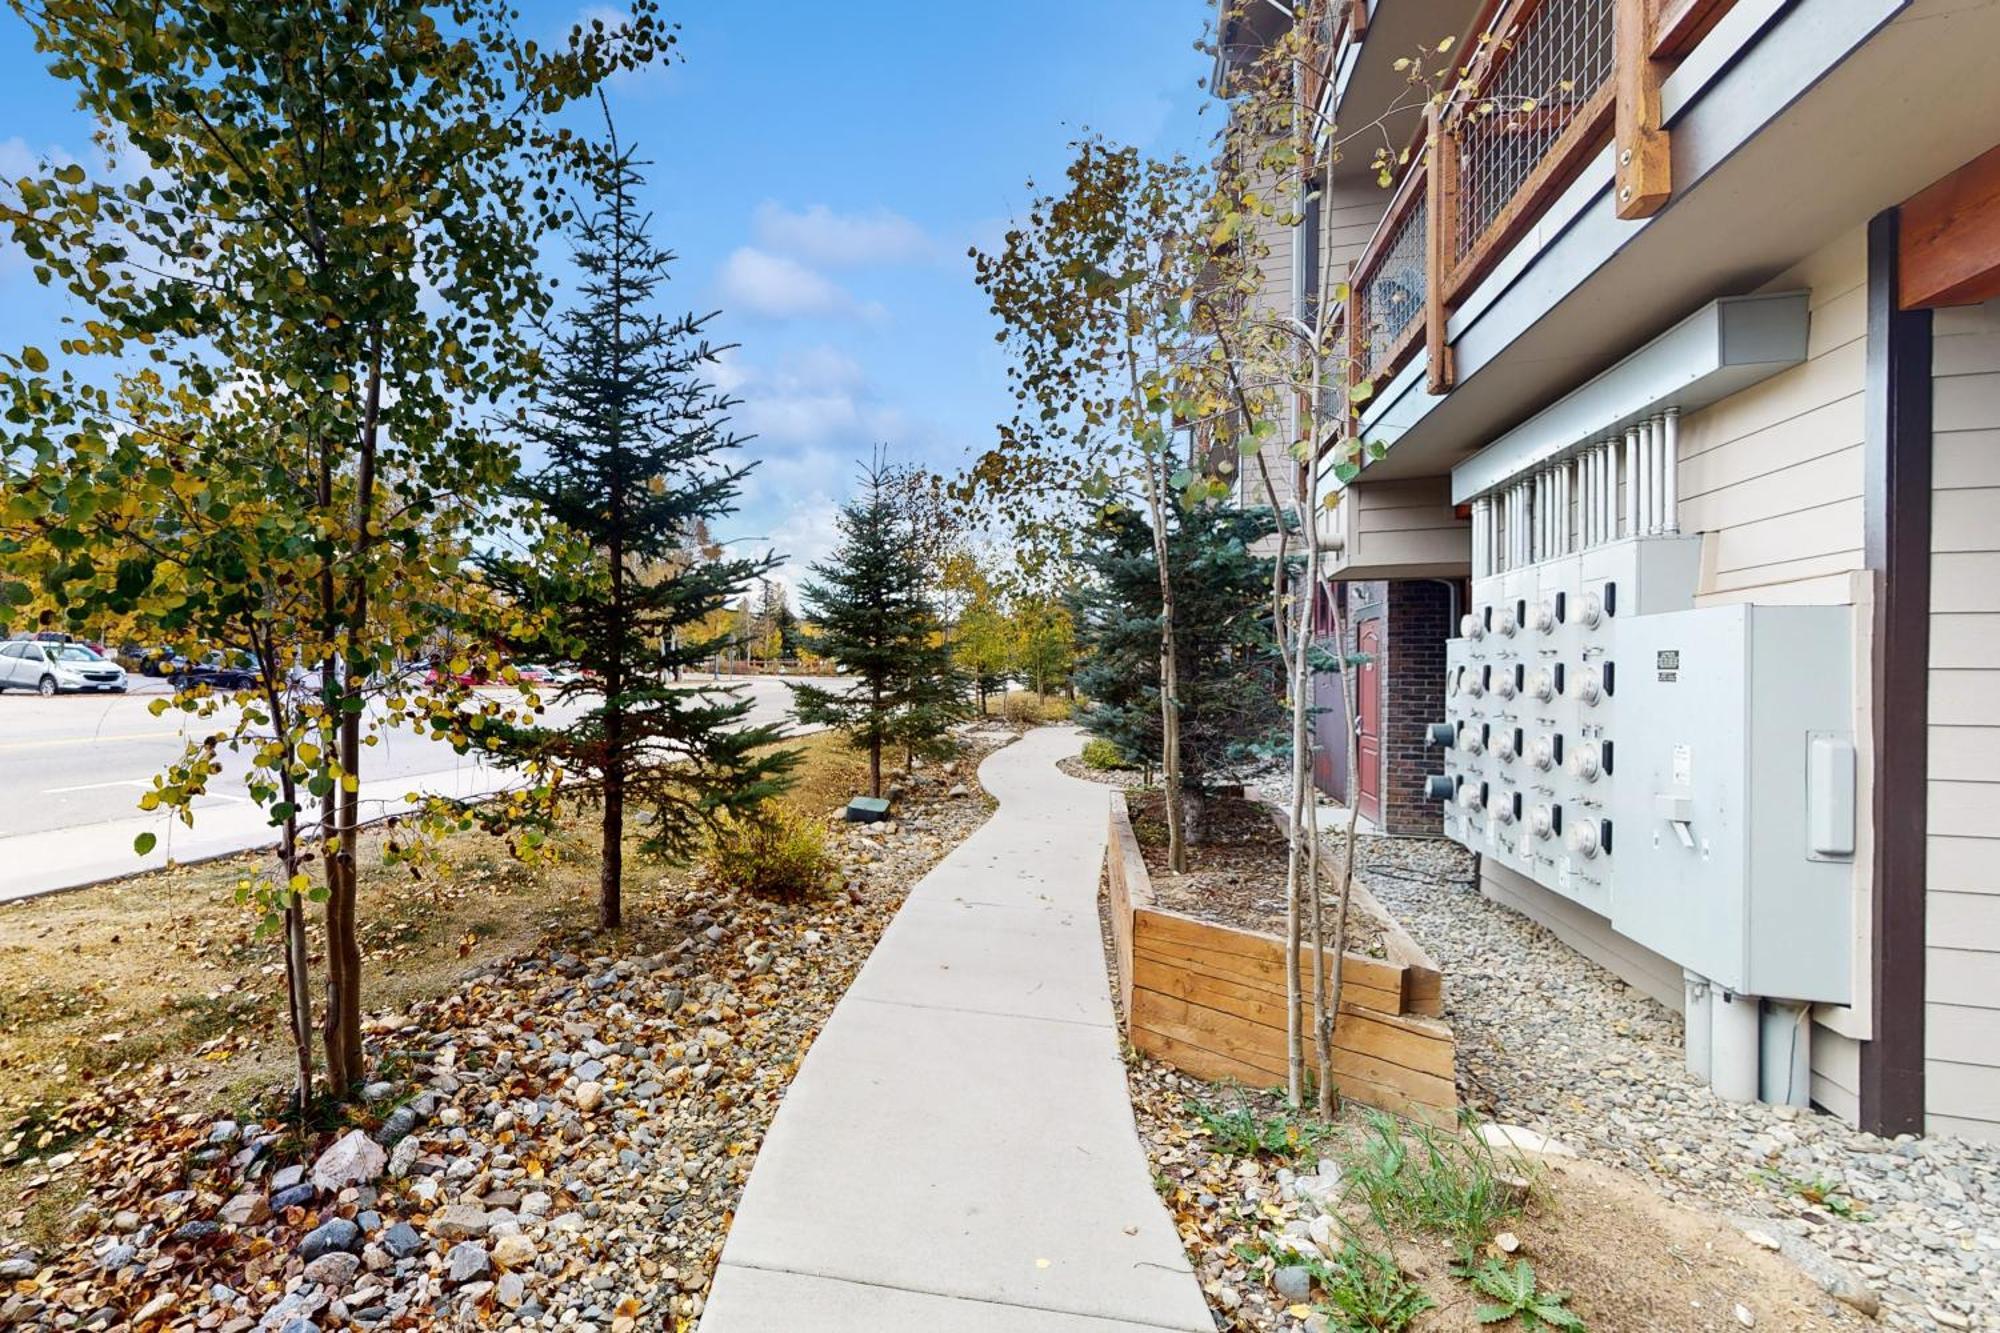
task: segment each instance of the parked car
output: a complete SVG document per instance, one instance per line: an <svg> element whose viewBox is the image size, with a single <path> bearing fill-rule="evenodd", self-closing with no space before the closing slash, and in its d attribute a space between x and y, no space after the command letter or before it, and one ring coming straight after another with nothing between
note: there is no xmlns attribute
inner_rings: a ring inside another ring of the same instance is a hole
<svg viewBox="0 0 2000 1333"><path fill-rule="evenodd" d="M150 677L165 677L188 666L188 659L170 646L156 645L131 648L124 655L139 674Z"/></svg>
<svg viewBox="0 0 2000 1333"><path fill-rule="evenodd" d="M260 683L260 672L256 660L240 653L210 652L197 662L181 664L170 673L169 682L177 690L204 685L215 689L232 691L254 688Z"/></svg>
<svg viewBox="0 0 2000 1333"><path fill-rule="evenodd" d="M0 643L0 692L9 689L33 690L46 697L67 691L125 692L129 681L123 668L80 643L46 642L36 638Z"/></svg>

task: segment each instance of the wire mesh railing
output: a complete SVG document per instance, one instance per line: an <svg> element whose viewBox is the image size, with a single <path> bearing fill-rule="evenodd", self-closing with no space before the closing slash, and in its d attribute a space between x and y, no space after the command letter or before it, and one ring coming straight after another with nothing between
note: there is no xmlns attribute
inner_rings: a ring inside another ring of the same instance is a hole
<svg viewBox="0 0 2000 1333"><path fill-rule="evenodd" d="M1454 208L1446 236L1448 257L1456 272L1472 268L1538 200L1542 188L1576 160L1576 151L1607 129L1615 66L1616 0L1531 0L1508 7L1488 34L1467 88L1446 119Z"/></svg>
<svg viewBox="0 0 2000 1333"><path fill-rule="evenodd" d="M1382 227L1357 266L1351 294L1356 382L1369 384L1396 370L1422 325L1430 277L1427 265L1429 210L1421 181L1411 181L1400 193Z"/></svg>

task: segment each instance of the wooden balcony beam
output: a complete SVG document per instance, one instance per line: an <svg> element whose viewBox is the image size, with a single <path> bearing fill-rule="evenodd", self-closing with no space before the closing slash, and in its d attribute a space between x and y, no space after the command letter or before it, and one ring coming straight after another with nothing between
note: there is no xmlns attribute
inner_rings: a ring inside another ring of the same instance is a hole
<svg viewBox="0 0 2000 1333"><path fill-rule="evenodd" d="M1616 213L1622 220L1649 217L1666 203L1671 193L1671 160L1669 135L1663 124L1660 91L1669 64L1653 57L1652 0L1615 0L1615 71Z"/></svg>
<svg viewBox="0 0 2000 1333"><path fill-rule="evenodd" d="M1452 349L1447 338L1446 277L1450 267L1455 230L1458 171L1451 155L1456 138L1443 130L1441 106L1433 100L1426 113L1427 162L1426 280L1424 319L1428 392L1434 395L1447 392L1455 382Z"/></svg>
<svg viewBox="0 0 2000 1333"><path fill-rule="evenodd" d="M1903 310L1978 303L2000 296L2000 147L1992 148L1917 194L1902 206L1899 233L1899 306Z"/></svg>

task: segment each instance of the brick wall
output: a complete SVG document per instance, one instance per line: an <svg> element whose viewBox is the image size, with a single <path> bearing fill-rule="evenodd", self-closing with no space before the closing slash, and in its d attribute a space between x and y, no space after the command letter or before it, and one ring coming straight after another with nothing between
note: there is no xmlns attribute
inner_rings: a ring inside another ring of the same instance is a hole
<svg viewBox="0 0 2000 1333"><path fill-rule="evenodd" d="M1400 834L1441 835L1441 807L1424 796L1424 778L1439 767L1440 755L1425 745L1426 725L1442 718L1446 641L1454 629L1450 623L1451 593L1442 583L1426 580L1400 580L1387 583L1387 620L1382 678L1384 694L1382 751L1383 755L1382 814L1385 831Z"/></svg>

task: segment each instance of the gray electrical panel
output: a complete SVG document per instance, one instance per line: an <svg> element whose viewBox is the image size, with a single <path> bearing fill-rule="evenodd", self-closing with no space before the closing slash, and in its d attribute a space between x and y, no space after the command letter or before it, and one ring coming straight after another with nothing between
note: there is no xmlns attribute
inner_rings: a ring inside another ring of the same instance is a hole
<svg viewBox="0 0 2000 1333"><path fill-rule="evenodd" d="M1453 796L1445 805L1446 835L1608 919L1618 932L1737 993L1827 1002L1851 999L1853 804L1851 608L1732 605L1691 610L1699 560L1699 538L1662 536L1615 541L1475 581L1466 625L1449 644L1446 709L1453 739L1444 756Z"/></svg>
<svg viewBox="0 0 2000 1333"><path fill-rule="evenodd" d="M1838 744L1851 722L1852 615L1848 607L1735 605L1634 618L1619 628L1619 652L1628 664L1619 688L1635 706L1624 714L1612 816L1623 833L1611 917L1615 929L1736 993L1843 1003L1851 998L1852 887L1849 859L1814 853L1811 811L1818 804L1824 824L1852 829L1851 780L1844 812L1808 778L1816 741L1852 774L1852 749Z"/></svg>

